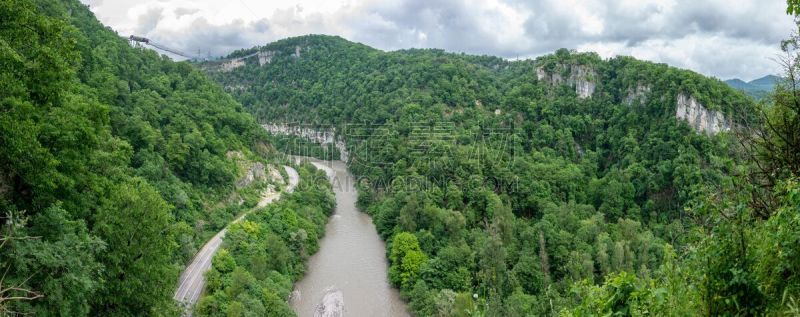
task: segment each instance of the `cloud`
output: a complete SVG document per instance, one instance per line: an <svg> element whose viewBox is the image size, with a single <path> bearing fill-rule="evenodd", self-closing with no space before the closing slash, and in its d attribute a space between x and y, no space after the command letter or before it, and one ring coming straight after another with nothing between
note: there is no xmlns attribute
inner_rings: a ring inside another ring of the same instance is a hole
<svg viewBox="0 0 800 317"><path fill-rule="evenodd" d="M91 7L100 6L103 4L104 0L82 0L83 3L88 5Z"/></svg>
<svg viewBox="0 0 800 317"><path fill-rule="evenodd" d="M722 79L741 77L749 80L777 72L775 59L778 55L774 46L755 43L746 40L719 36L709 36L692 35L671 40L657 39L649 39L631 47L622 42L611 43L603 42L585 43L578 47L578 51L594 51L604 57L611 57L622 52L640 59L662 62L671 65L694 70L704 74L709 74ZM741 61L734 64L730 61Z"/></svg>
<svg viewBox="0 0 800 317"><path fill-rule="evenodd" d="M441 48L449 51L495 55L509 58L538 56L562 48L598 51L602 56L629 55L691 69L723 78L734 77L750 79L778 71L777 65L770 59L778 53L778 43L796 27L791 18L784 13L783 2L752 0L622 0L616 1L588 0L287 0L279 2L246 0L225 1L201 0L146 0L138 3L106 2L99 0L85 0L102 21L121 32L139 33L181 50L219 56L237 49L265 44L282 38L312 33L337 35L384 50L411 48Z"/></svg>
<svg viewBox="0 0 800 317"><path fill-rule="evenodd" d="M347 21L354 21L348 26L350 38L385 49L398 49L415 47L430 48L444 48L451 51L485 54L507 55L524 48L516 40L522 36L521 28L523 20L508 6L499 2L483 1L460 1L448 0L440 1L410 0L408 1L366 3L343 14ZM494 32L498 29L507 29L505 33Z"/></svg>
<svg viewBox="0 0 800 317"><path fill-rule="evenodd" d="M191 15L199 12L201 10L194 8L177 8L173 10L174 13L177 18L180 18L187 15Z"/></svg>
<svg viewBox="0 0 800 317"><path fill-rule="evenodd" d="M140 34L148 34L157 27L159 23L164 17L162 8L154 7L148 9L145 13L137 17L136 31Z"/></svg>

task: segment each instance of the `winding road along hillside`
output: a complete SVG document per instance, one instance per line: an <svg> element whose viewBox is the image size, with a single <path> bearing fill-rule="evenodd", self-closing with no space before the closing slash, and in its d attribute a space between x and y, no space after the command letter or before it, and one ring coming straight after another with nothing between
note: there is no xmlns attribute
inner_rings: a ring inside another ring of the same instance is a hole
<svg viewBox="0 0 800 317"><path fill-rule="evenodd" d="M173 298L183 304L187 309L187 315L191 316L190 308L194 306L202 293L206 281L204 274L210 269L212 258L222 243L222 239L225 235L227 227L220 231L207 242L194 257L192 261L181 274L178 287ZM299 182L299 175L296 170L288 166L283 166L289 177L289 183L285 191L291 193ZM281 193L279 192L264 196L255 209L262 207L280 198ZM248 212L235 219L232 223L236 223L242 220Z"/></svg>

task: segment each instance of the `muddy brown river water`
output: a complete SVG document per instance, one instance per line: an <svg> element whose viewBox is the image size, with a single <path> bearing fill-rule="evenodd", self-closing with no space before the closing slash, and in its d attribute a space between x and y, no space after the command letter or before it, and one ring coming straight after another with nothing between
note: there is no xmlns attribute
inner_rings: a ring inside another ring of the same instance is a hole
<svg viewBox="0 0 800 317"><path fill-rule="evenodd" d="M378 234L370 217L356 208L357 193L354 187L354 179L342 161L324 161L308 159L318 168L326 171L332 183L337 205L334 213L327 223L325 235L320 243L320 250L309 259L306 276L295 285L291 304L298 316L303 317L323 316L327 317L342 316L355 317L408 316L405 303L401 299L397 290L390 285L387 275L388 263L385 257L385 246Z"/></svg>

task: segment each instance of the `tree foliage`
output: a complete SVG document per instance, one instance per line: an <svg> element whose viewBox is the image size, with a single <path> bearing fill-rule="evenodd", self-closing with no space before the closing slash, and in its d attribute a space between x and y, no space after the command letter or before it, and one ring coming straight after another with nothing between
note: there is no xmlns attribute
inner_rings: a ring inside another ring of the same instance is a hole
<svg viewBox="0 0 800 317"><path fill-rule="evenodd" d="M203 225L221 212L212 207L230 193L241 170L226 154L235 150L252 155L265 135L243 108L205 75L187 63L176 63L151 51L134 47L97 21L87 7L77 1L13 0L0 2L0 216L3 242L0 252L0 307L2 314L61 315L101 315L134 316L179 313L171 299L179 268L191 255L210 227Z"/></svg>
<svg viewBox="0 0 800 317"><path fill-rule="evenodd" d="M754 101L717 80L689 71L622 56L604 60L596 54L563 50L532 60L509 61L493 57L446 53L440 50L407 50L383 52L336 37L310 35L283 40L230 55L269 51L274 58L263 66L254 58L245 60L245 65L228 72L218 72L213 63L199 64L216 80L230 89L231 94L264 123L301 122L313 126L335 126L348 143L350 169L361 179L359 205L372 216L379 233L387 242L391 281L398 286L415 314L442 316L479 313L489 316L524 315L641 315L754 314L780 310L775 291L766 294L762 255L753 254L761 219L753 211L743 173L754 164L739 137L740 131L763 122ZM690 96L708 109L722 113L735 133L701 134L676 116L678 96ZM582 80L595 86L590 96L579 96L576 86ZM772 118L786 121L786 114L772 114Z"/></svg>
<svg viewBox="0 0 800 317"><path fill-rule="evenodd" d="M195 313L201 316L291 316L295 315L287 303L295 281L304 275L306 259L318 250L328 216L333 212L335 202L331 187L324 172L316 170L310 163L300 169L301 182L292 194L284 194L281 199L248 215L243 221L230 226L223 242L223 248L214 256L212 268L206 275L208 282L205 295L197 305Z"/></svg>

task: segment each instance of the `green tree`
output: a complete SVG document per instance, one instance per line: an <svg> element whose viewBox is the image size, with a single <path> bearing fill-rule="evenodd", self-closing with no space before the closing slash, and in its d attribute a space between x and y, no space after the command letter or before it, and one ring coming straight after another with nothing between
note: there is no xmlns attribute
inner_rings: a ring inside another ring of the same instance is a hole
<svg viewBox="0 0 800 317"><path fill-rule="evenodd" d="M427 256L422 251L416 236L408 232L401 232L394 236L392 240L392 246L389 259L391 264L389 272L389 276L392 282L404 288L409 288L413 286L416 281L417 276L420 270L427 261Z"/></svg>
<svg viewBox="0 0 800 317"><path fill-rule="evenodd" d="M97 314L137 315L142 312L154 312L172 304L170 298L178 273L174 266L169 264L176 246L172 231L172 218L169 207L161 198L156 191L141 179L133 179L115 189L93 219L95 223L93 231L107 243L107 251L101 254L100 259L105 265L102 278L106 285L93 300Z"/></svg>

